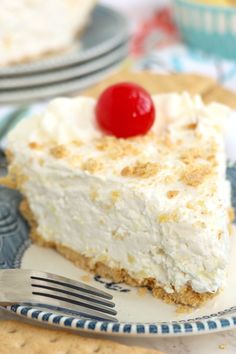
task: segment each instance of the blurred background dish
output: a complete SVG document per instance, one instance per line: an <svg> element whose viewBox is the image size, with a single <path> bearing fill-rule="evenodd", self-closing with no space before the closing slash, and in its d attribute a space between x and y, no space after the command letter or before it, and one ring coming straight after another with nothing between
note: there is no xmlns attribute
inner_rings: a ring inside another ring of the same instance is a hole
<svg viewBox="0 0 236 354"><path fill-rule="evenodd" d="M84 75L80 77L76 78L72 78L68 80L64 80L59 82L37 86L23 87L25 88L20 87L16 89L5 89L0 91L0 104L13 103L21 103L25 102L35 101L48 98L55 96L60 96L68 94L72 94L76 95L81 91L105 78L110 72L118 68L121 63L121 59L119 59L112 64L94 72L92 74Z"/></svg>
<svg viewBox="0 0 236 354"><path fill-rule="evenodd" d="M236 6L231 6L236 3L230 0L201 0L197 1L185 0L174 0L175 8L175 16L177 25L184 41L189 45L228 59L236 59Z"/></svg>
<svg viewBox="0 0 236 354"><path fill-rule="evenodd" d="M235 0L196 0L204 4L216 6L235 6L236 4Z"/></svg>
<svg viewBox="0 0 236 354"><path fill-rule="evenodd" d="M4 89L14 89L53 83L59 82L65 80L73 79L81 77L87 74L91 74L101 69L108 67L116 62L122 61L123 59L127 57L128 51L128 42L126 41L120 45L107 53L92 60L77 64L72 66L68 66L55 70L50 70L43 72L36 72L32 74L11 76L6 76L0 77L1 82L0 87L0 92Z"/></svg>
<svg viewBox="0 0 236 354"><path fill-rule="evenodd" d="M114 10L108 8L98 4L92 13L90 22L82 36L74 41L70 48L64 53L57 53L39 60L35 60L28 63L3 67L0 68L0 103L4 103L35 100L40 99L59 94L64 95L73 91L77 92L100 79L107 73L112 70L117 66L128 56L129 48L129 31L127 22L124 16Z"/></svg>
<svg viewBox="0 0 236 354"><path fill-rule="evenodd" d="M75 0L71 1L65 0L39 0L35 1L23 0L1 0L0 19L1 23L0 42L0 66L6 66L15 63L27 62L41 57L49 53L59 52L65 50L84 29L88 23L91 11L95 5L96 0Z"/></svg>
<svg viewBox="0 0 236 354"><path fill-rule="evenodd" d="M32 60L26 63L22 63L15 65L11 65L3 67L0 67L0 77L30 74L37 72L42 72L50 70L57 69L71 65L76 65L98 57L99 56L107 53L125 41L127 41L129 37L129 30L127 21L125 17L115 10L111 8L101 5L97 5L91 14L89 23L81 36L76 38L71 42L66 51L52 54L48 56Z"/></svg>

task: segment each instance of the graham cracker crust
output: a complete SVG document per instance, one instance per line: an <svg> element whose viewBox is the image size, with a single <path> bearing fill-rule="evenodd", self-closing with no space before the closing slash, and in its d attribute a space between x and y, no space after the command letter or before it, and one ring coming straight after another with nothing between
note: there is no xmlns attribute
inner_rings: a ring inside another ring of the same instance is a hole
<svg viewBox="0 0 236 354"><path fill-rule="evenodd" d="M218 293L197 293L189 286L184 287L179 292L167 293L162 287L158 286L156 280L153 278L146 278L140 281L132 277L126 269L111 268L102 262L96 262L95 264L93 259L76 252L69 248L59 243L46 241L43 236L38 233L37 228L37 223L31 210L28 202L25 198L21 203L20 207L20 211L23 216L28 222L30 226L30 236L33 242L40 246L53 248L56 250L66 258L71 261L77 266L84 269L92 272L103 277L108 278L116 282L123 282L132 286L145 286L152 291L153 296L169 304L173 304L191 307L198 307L216 295Z"/></svg>

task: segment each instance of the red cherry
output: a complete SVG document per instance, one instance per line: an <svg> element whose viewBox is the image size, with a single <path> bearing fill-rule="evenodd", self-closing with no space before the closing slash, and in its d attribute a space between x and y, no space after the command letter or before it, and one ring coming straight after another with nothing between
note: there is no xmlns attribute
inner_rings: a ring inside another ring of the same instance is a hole
<svg viewBox="0 0 236 354"><path fill-rule="evenodd" d="M95 109L97 122L101 129L108 134L114 135L118 138L126 138L138 135L143 135L147 133L153 124L155 117L155 110L153 102L148 92L140 86L133 83L125 83L116 84L109 87L100 95Z"/></svg>

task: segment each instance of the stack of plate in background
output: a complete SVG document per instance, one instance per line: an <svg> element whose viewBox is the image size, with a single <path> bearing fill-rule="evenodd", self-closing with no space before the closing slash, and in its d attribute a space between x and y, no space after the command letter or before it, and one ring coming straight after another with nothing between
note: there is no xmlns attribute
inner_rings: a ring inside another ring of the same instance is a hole
<svg viewBox="0 0 236 354"><path fill-rule="evenodd" d="M128 48L129 32L126 19L120 14L104 6L98 5L93 12L90 23L80 38L66 52L52 55L40 60L19 65L4 67L0 68L0 103L24 102L74 92L78 92L99 81L126 58L128 54Z"/></svg>

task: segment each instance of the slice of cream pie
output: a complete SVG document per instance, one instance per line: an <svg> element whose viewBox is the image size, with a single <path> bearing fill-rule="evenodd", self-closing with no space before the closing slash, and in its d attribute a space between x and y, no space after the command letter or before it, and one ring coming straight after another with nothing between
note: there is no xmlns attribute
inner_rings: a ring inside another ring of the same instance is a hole
<svg viewBox="0 0 236 354"><path fill-rule="evenodd" d="M25 197L21 207L22 212L31 225L31 238L38 244L54 248L77 265L104 276L133 285L145 285L152 289L153 295L166 301L184 305L197 306L218 292L224 285L226 277L226 268L229 260L230 186L225 177L226 165L223 136L223 129L229 109L219 104L204 105L199 96L191 98L187 93L179 95L174 93L152 96L155 113L155 120L150 130L146 125L146 134L133 136L128 119L124 128L126 138L116 138L121 135L124 107L134 119L148 107L137 102L138 108L133 104L120 106L113 100L118 122L113 136L103 131L109 128L101 121L106 115L105 108L93 99L86 97L54 99L44 113L21 121L10 134L8 140L9 178ZM126 99L121 93L118 100Z"/></svg>
<svg viewBox="0 0 236 354"><path fill-rule="evenodd" d="M88 20L91 11L97 0L6 0L1 0L0 13L0 21L1 25L0 38L0 66L8 65L14 63L19 63L30 60L37 59L43 55L67 49L73 41L75 37L84 27Z"/></svg>

